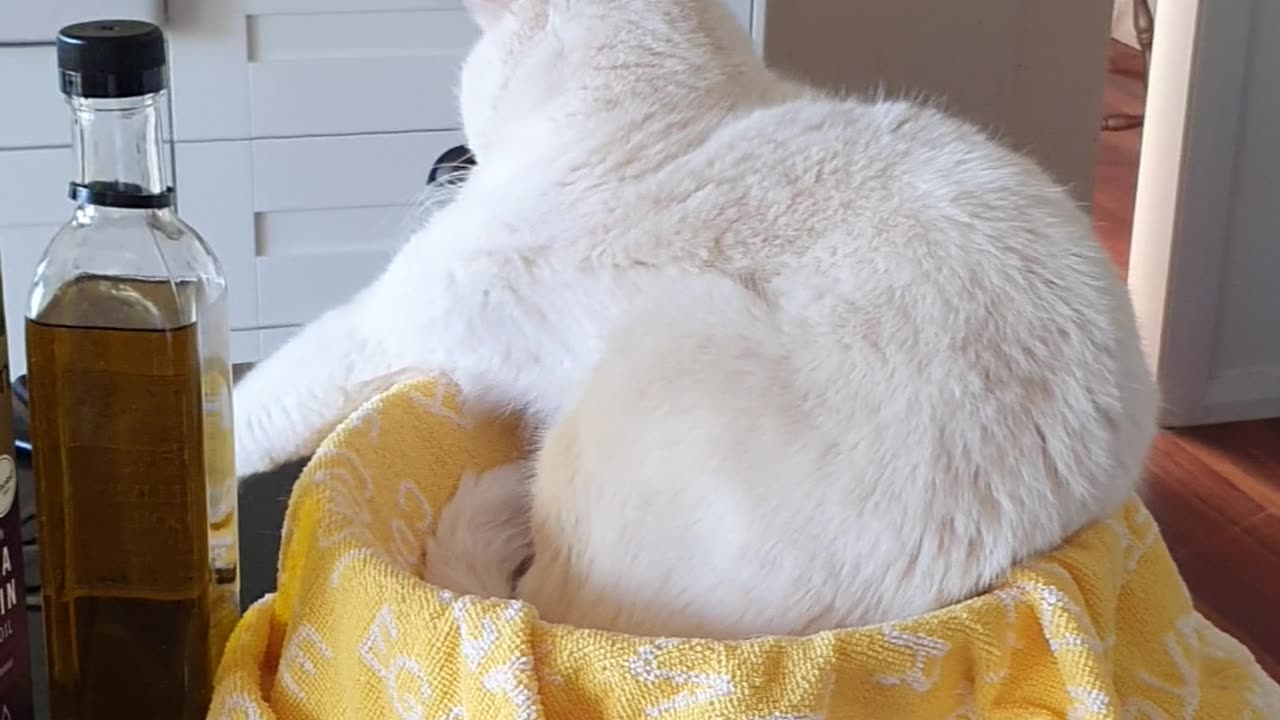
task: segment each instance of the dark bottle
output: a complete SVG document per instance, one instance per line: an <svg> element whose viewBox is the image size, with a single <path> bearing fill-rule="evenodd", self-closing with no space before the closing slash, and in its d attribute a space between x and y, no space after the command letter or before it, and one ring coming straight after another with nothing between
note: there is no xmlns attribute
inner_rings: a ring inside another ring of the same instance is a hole
<svg viewBox="0 0 1280 720"><path fill-rule="evenodd" d="M29 298L26 330L32 442L36 479L45 630L53 720L105 718L203 719L211 697L213 675L239 606L236 488L231 418L231 376L225 280L212 250L176 213L165 139L168 112L165 38L154 24L123 20L82 23L63 28L56 43L61 87L72 111L74 174L70 195L78 203L71 220L55 235L38 267Z"/></svg>
<svg viewBox="0 0 1280 720"><path fill-rule="evenodd" d="M18 493L17 469L14 458L13 407L7 348L7 334L0 306L0 720L30 720L33 716L30 656L23 561L22 514Z"/></svg>

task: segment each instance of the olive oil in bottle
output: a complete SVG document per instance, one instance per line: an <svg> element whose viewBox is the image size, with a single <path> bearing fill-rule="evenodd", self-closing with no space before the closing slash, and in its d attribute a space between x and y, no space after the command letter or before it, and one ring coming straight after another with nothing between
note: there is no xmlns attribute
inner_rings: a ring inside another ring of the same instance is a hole
<svg viewBox="0 0 1280 720"><path fill-rule="evenodd" d="M108 718L204 718L208 710L214 672L239 608L236 490L231 420L231 379L225 279L211 249L176 213L164 140L167 115L165 38L156 26L135 21L100 21L67 26L57 38L61 85L72 111L75 170L70 195L78 203L72 219L55 235L38 267L28 302L26 340L45 630L53 720Z"/></svg>

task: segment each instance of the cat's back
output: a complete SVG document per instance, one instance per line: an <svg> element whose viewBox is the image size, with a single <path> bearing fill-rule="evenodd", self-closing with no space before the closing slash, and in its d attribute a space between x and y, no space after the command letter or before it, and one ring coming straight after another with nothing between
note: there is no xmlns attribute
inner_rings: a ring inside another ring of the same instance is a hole
<svg viewBox="0 0 1280 720"><path fill-rule="evenodd" d="M1150 400L1130 304L1120 278L1094 235L1088 215L1036 162L1004 145L980 129L933 106L900 100L843 100L814 94L728 118L697 151L674 162L650 185L666 197L640 199L650 220L637 223L636 243L653 243L655 253L685 253L685 263L747 279L785 319L793 343L815 354L811 366L827 369L819 384L860 374L874 379L877 365L911 387L893 391L922 399L944 378L1055 384L1095 398ZM1060 405L1089 401L1054 395Z"/></svg>
<svg viewBox="0 0 1280 720"><path fill-rule="evenodd" d="M626 166L571 202L569 254L612 272L694 271L629 303L575 407L548 435L533 501L536 559L524 587L545 615L628 632L736 637L762 632L803 632L914 615L979 593L1021 560L1046 550L1116 507L1135 487L1154 428L1155 395L1124 288L1093 237L1087 216L1036 163L935 107L902 101L838 99L807 91L773 93L750 87L728 113L683 96L673 68L672 91L644 109L645 118L680 117L684 146L655 137L637 166ZM627 136L593 146L635 149Z"/></svg>
<svg viewBox="0 0 1280 720"><path fill-rule="evenodd" d="M930 256L953 251L958 262L977 253L1031 241L1039 242L1047 262L1054 262L1056 253L1098 255L1090 244L1088 219L1069 196L1034 162L977 127L932 105L902 100L836 98L810 92L786 102L729 115L696 151L679 156L650 178L636 201L656 222L690 228L699 235L716 237L721 260L746 266L786 259L796 263L809 254L829 257L832 253L873 251L890 242L902 251L927 245Z"/></svg>
<svg viewBox="0 0 1280 720"><path fill-rule="evenodd" d="M627 425L610 436L603 409L578 424L583 447L613 449L609 480L663 498L675 519L716 509L701 567L681 579L714 618L728 581L706 570L737 554L742 592L802 588L814 604L803 611L777 604L737 608L765 628L785 621L807 628L891 619L959 600L1118 505L1134 489L1154 427L1155 396L1124 289L1093 236L1087 218L1038 166L961 121L913 103L841 101L812 97L731 117L694 153L675 160L651 180L650 196L637 198L647 217L616 231L656 255L736 279L750 298L717 309L706 289L688 289L666 318L629 332L636 345L615 347L595 376L603 408L629 407ZM693 531L650 527L620 534L622 508L601 527L630 543L688 536ZM619 364L618 383L604 383L610 356ZM816 564L825 568L816 586L806 573ZM776 560L758 563L761 546Z"/></svg>

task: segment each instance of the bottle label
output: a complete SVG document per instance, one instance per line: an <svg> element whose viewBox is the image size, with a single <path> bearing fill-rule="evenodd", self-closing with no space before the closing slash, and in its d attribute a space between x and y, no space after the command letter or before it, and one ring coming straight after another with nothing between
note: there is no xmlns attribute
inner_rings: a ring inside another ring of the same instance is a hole
<svg viewBox="0 0 1280 720"><path fill-rule="evenodd" d="M23 514L19 495L17 466L13 456L12 404L7 349L7 339L3 325L3 312L0 308L0 719L27 720L34 714L30 672L30 665L22 534Z"/></svg>

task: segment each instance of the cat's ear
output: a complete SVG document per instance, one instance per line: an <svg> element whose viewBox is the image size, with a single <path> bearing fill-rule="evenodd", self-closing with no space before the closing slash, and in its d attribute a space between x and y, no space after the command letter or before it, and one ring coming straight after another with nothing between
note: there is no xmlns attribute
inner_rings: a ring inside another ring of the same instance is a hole
<svg viewBox="0 0 1280 720"><path fill-rule="evenodd" d="M496 24L509 9L514 0L464 0L465 5L474 19L481 28L486 30Z"/></svg>

